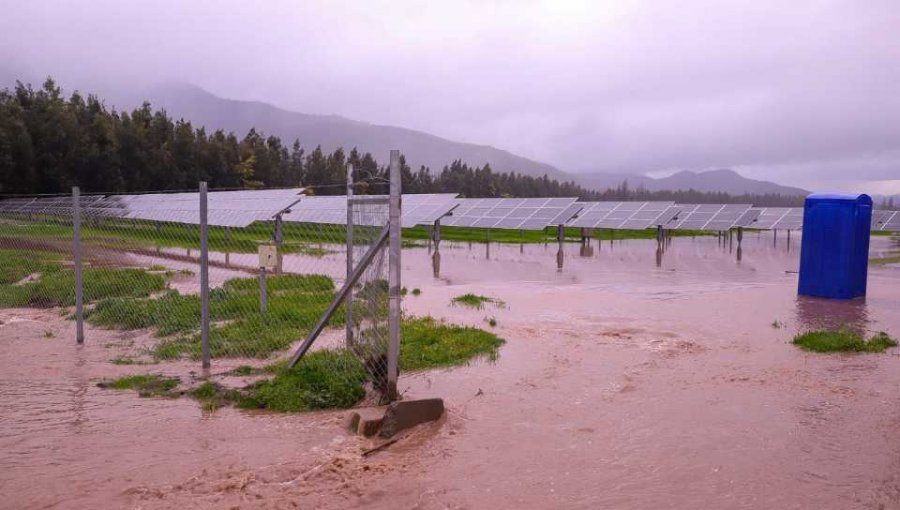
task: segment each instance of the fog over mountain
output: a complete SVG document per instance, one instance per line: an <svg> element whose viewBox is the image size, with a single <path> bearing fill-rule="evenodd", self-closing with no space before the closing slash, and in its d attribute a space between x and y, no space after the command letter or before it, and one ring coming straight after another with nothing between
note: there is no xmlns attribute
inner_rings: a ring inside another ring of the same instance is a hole
<svg viewBox="0 0 900 510"><path fill-rule="evenodd" d="M900 193L900 107L895 88L900 79L900 4L893 0L761 1L740 3L700 0L681 2L550 2L427 2L412 8L404 2L236 2L130 1L97 0L28 2L2 1L0 61L14 77L57 77L63 86L87 90L147 90L166 82L193 83L219 97L268 103L284 110L318 116L316 121L366 133L384 143L417 142L401 149L430 163L457 154L476 154L493 164L571 173L666 177L682 170L732 169L747 177L813 190L862 191L886 194ZM302 120L272 112L270 132Z"/></svg>

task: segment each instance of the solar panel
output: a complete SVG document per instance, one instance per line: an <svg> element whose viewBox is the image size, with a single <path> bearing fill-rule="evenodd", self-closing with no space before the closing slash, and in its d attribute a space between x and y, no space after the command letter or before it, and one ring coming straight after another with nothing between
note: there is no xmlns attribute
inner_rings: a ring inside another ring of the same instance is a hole
<svg viewBox="0 0 900 510"><path fill-rule="evenodd" d="M885 231L900 232L900 211L873 211L873 219L872 230Z"/></svg>
<svg viewBox="0 0 900 510"><path fill-rule="evenodd" d="M578 217L569 222L569 226L587 228L630 229L645 229L650 227L667 223L676 215L680 208L672 202L587 202Z"/></svg>
<svg viewBox="0 0 900 510"><path fill-rule="evenodd" d="M759 208L752 208L747 211L739 218L734 226L747 228L748 227L752 227L754 223L758 221L759 217L763 210Z"/></svg>
<svg viewBox="0 0 900 510"><path fill-rule="evenodd" d="M257 221L272 220L275 214L289 207L300 199L301 189L287 189L283 190L260 190L212 191L207 194L208 225L243 228ZM128 195L118 195L110 196L86 210L87 214L117 217L128 219L194 224L199 224L199 192L194 192L183 193Z"/></svg>
<svg viewBox="0 0 900 510"><path fill-rule="evenodd" d="M796 230L802 228L803 220L803 208L796 208L775 207L771 208L762 208L750 209L755 216L753 220L739 223L738 226L761 229L776 230Z"/></svg>
<svg viewBox="0 0 900 510"><path fill-rule="evenodd" d="M73 210L73 198L69 195L64 196L41 197L23 198L13 198L0 200L0 213L15 213L35 215L43 215L72 216ZM101 195L80 195L80 202L82 210L86 210L105 198Z"/></svg>
<svg viewBox="0 0 900 510"><path fill-rule="evenodd" d="M752 206L748 204L681 204L682 210L674 220L667 225L668 228L677 229L700 230L728 230L736 225Z"/></svg>
<svg viewBox="0 0 900 510"><path fill-rule="evenodd" d="M283 220L287 222L347 225L347 196L338 196L310 196L304 197L283 216ZM446 215L457 206L456 194L448 193L444 194L402 194L402 205L401 226L408 227L423 224L430 224ZM376 226L385 224L384 218L380 218L373 214L360 213L355 220L355 224L362 225ZM388 195L363 195L356 198L363 200L370 199L387 199Z"/></svg>
<svg viewBox="0 0 900 510"><path fill-rule="evenodd" d="M457 199L458 205L451 215L442 220L442 224L450 226L531 230L541 230L551 225L562 224L579 210L580 206L575 206L576 198L530 198L522 199L500 198L488 198L484 199Z"/></svg>

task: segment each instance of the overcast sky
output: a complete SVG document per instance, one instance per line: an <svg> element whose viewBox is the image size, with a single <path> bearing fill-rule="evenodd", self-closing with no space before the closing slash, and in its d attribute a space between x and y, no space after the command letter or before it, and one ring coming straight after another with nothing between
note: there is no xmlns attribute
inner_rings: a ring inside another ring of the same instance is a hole
<svg viewBox="0 0 900 510"><path fill-rule="evenodd" d="M734 168L746 175L814 189L900 193L900 0L797 1L771 0L543 1L274 1L45 1L0 0L0 65L15 74L58 77L62 83L149 86L158 81L188 81L225 97L260 100L307 113L334 113L358 120L407 127L462 141L489 144L575 172L600 171L663 174L682 169Z"/></svg>

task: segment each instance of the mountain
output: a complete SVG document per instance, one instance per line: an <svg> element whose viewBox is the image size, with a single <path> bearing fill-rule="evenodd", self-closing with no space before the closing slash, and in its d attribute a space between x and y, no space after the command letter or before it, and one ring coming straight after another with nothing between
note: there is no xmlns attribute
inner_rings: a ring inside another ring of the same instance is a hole
<svg viewBox="0 0 900 510"><path fill-rule="evenodd" d="M96 91L110 105L120 110L135 108L147 99L155 108L165 108L173 118L183 118L211 130L222 129L242 135L252 128L279 137L288 145L298 138L307 151L320 144L327 152L343 146L347 151L354 147L363 152L370 152L380 161L385 161L389 149L400 148L413 170L424 164L436 172L458 158L473 167L488 164L497 172L514 172L534 176L547 176L562 181L573 181L587 188L601 190L616 187L626 180L632 188L643 187L649 190L688 190L727 192L733 194L756 193L760 194L805 195L805 190L747 178L731 170L716 170L704 172L684 171L659 179L637 174L598 173L584 174L565 173L551 165L525 158L491 146L457 142L422 132L399 127L371 124L333 115L313 115L285 110L263 102L225 99L190 84L171 84L143 89L105 83L86 87L81 90ZM0 86L12 86L18 73L0 65ZM21 79L38 85L41 80ZM67 90L75 89L64 85Z"/></svg>
<svg viewBox="0 0 900 510"><path fill-rule="evenodd" d="M731 194L779 194L789 196L805 195L810 192L799 188L780 185L769 181L756 180L744 177L731 169L720 169L702 172L681 171L669 176L661 178L654 178L641 175L623 174L573 174L575 181L585 187L602 188L616 187L626 180L631 188L643 187L651 191L664 190L693 190L709 192L725 192Z"/></svg>
<svg viewBox="0 0 900 510"><path fill-rule="evenodd" d="M436 172L457 159L474 166L489 164L494 171L505 172L513 171L518 173L536 176L548 175L552 179L566 180L571 177L550 165L531 160L491 146L457 142L422 132L404 128L372 124L353 120L334 115L314 115L289 111L262 102L235 100L218 97L200 88L190 85L179 84L158 87L145 91L140 96L125 100L132 109L146 98L155 107L164 108L173 118L183 118L210 130L221 129L241 134L254 127L268 135L278 136L288 145L298 138L302 146L309 150L320 144L326 152L341 147L349 150L355 147L362 152L370 152L378 161L386 161L390 149L401 149L413 170L424 164Z"/></svg>
<svg viewBox="0 0 900 510"><path fill-rule="evenodd" d="M412 169L424 164L436 172L457 158L476 167L487 163L497 172L511 171L532 176L548 175L551 179L572 180L589 188L604 189L617 186L626 179L633 188L641 185L650 190L679 190L722 191L734 194L753 193L774 193L786 195L806 195L806 190L746 178L731 170L718 170L703 172L682 171L668 177L657 179L635 174L568 174L548 164L528 159L491 146L457 142L422 132L399 127L371 124L333 115L314 115L284 110L263 102L235 100L218 97L198 87L185 84L170 84L145 91L142 96L158 107L165 108L174 118L182 117L197 125L243 133L253 127L266 133L278 136L288 144L298 138L304 147L311 148L320 145L326 152L341 147L348 149L355 147L364 152L370 152L381 160L390 149L400 147Z"/></svg>

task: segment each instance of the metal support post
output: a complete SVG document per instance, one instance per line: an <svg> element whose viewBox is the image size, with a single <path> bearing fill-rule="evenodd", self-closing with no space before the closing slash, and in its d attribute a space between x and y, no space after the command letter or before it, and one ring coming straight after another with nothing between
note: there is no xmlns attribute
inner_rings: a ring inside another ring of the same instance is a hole
<svg viewBox="0 0 900 510"><path fill-rule="evenodd" d="M399 364L401 303L401 227L400 223L401 211L401 187L400 154L399 150L390 150L390 163L389 258L389 329L387 389L386 399L392 401L398 399L397 384Z"/></svg>
<svg viewBox="0 0 900 510"><path fill-rule="evenodd" d="M348 281L353 273L354 265L353 256L354 252L353 227L353 206L351 203L354 193L353 170L353 164L347 164L347 183L346 187L347 203L346 242L346 277ZM354 346L353 328L353 294L352 290L347 294L345 306L346 312L345 330L347 347L350 348Z"/></svg>
<svg viewBox="0 0 900 510"><path fill-rule="evenodd" d="M278 214L275 218L275 228L273 236L273 239L276 246L276 262L275 273L279 275L282 271L282 252L284 236L283 231L283 219L281 214Z"/></svg>
<svg viewBox="0 0 900 510"><path fill-rule="evenodd" d="M261 267L259 276L260 294L260 312L263 314L267 313L268 298L267 296L268 292L267 285L267 271L265 267Z"/></svg>
<svg viewBox="0 0 900 510"><path fill-rule="evenodd" d="M199 220L200 224L200 289L201 311L201 334L202 356L202 368L206 369L210 368L210 359L209 326L210 321L209 312L209 285L208 262L208 239L207 182L200 182L200 199L199 210L200 216Z"/></svg>
<svg viewBox="0 0 900 510"><path fill-rule="evenodd" d="M73 256L74 260L75 294L76 342L81 345L84 341L84 332L83 325L84 321L83 312L83 278L80 227L81 225L80 194L79 187L72 187L73 207Z"/></svg>
<svg viewBox="0 0 900 510"><path fill-rule="evenodd" d="M564 253L563 248L565 237L565 225L561 224L557 226L557 237L558 245L557 260L557 264L558 270L562 270L564 263Z"/></svg>
<svg viewBox="0 0 900 510"><path fill-rule="evenodd" d="M440 218L434 222L432 234L433 236L434 248L436 251L439 250L439 246L441 241L441 229Z"/></svg>

